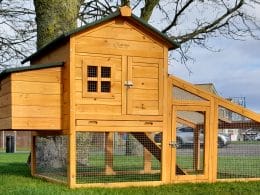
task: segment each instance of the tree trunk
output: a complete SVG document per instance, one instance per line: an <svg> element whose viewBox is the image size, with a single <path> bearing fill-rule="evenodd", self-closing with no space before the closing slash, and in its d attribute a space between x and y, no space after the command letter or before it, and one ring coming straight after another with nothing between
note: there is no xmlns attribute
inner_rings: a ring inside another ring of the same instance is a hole
<svg viewBox="0 0 260 195"><path fill-rule="evenodd" d="M63 33L67 32L77 27L77 16L80 8L81 0L34 0L35 10L36 14L37 32L37 49L42 47Z"/></svg>
<svg viewBox="0 0 260 195"><path fill-rule="evenodd" d="M121 0L121 6L126 6L130 7L130 0Z"/></svg>
<svg viewBox="0 0 260 195"><path fill-rule="evenodd" d="M141 7L141 17L144 21L148 22L156 5L158 4L160 0L145 0L145 5L142 9Z"/></svg>

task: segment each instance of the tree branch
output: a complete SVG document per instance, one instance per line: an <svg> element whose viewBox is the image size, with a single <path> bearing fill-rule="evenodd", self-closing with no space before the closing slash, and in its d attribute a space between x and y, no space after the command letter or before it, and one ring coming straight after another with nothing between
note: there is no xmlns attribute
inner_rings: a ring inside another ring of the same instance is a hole
<svg viewBox="0 0 260 195"><path fill-rule="evenodd" d="M176 25L177 21L182 13L194 2L194 0L190 0L185 3L184 6L183 5L179 11L178 9L178 5L179 7L180 0L177 0L176 3L175 11L175 15L171 23L163 30L162 29L162 33L165 33L174 26Z"/></svg>
<svg viewBox="0 0 260 195"><path fill-rule="evenodd" d="M243 5L244 4L244 0L240 0L233 8L227 10L223 15L216 19L212 22L208 24L204 25L199 25L197 29L196 29L192 32L184 35L175 37L173 36L172 38L178 41L179 45L180 44L184 43L194 38L199 35L208 33L213 32L218 29L226 25L228 25L228 17L233 17L232 14L233 13L240 9ZM221 22L225 20L226 18L226 22L222 23Z"/></svg>

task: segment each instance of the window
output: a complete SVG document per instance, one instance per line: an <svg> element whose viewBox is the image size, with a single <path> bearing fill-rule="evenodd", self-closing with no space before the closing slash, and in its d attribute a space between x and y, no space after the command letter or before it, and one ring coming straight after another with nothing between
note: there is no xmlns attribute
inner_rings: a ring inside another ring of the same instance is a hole
<svg viewBox="0 0 260 195"><path fill-rule="evenodd" d="M112 81L111 67L107 65L88 65L84 67L83 74L84 80L83 78L84 85L83 92L83 96L93 96L93 95L97 97L101 95L106 94L108 95L111 94L111 79Z"/></svg>

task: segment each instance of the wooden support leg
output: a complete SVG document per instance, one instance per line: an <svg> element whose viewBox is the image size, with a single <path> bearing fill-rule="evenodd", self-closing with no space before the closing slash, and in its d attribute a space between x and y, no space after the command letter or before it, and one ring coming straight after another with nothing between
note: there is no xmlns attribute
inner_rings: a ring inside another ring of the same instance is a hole
<svg viewBox="0 0 260 195"><path fill-rule="evenodd" d="M36 172L36 150L35 152L36 145L35 141L36 137L32 135L31 138L31 151L30 156L31 154L31 160L30 165L27 165L31 167L31 175L34 176Z"/></svg>
<svg viewBox="0 0 260 195"><path fill-rule="evenodd" d="M144 172L147 173L151 173L152 169L152 155L145 147L144 150ZM151 134L147 134L148 137L151 138Z"/></svg>
<svg viewBox="0 0 260 195"><path fill-rule="evenodd" d="M110 132L106 132L105 135L105 172L108 176L109 175L115 174L113 170L113 136L114 134Z"/></svg>
<svg viewBox="0 0 260 195"><path fill-rule="evenodd" d="M70 188L74 188L76 185L76 147L75 147L77 143L76 142L76 132L74 131L69 134L69 144L68 157L69 161L68 174L68 183Z"/></svg>

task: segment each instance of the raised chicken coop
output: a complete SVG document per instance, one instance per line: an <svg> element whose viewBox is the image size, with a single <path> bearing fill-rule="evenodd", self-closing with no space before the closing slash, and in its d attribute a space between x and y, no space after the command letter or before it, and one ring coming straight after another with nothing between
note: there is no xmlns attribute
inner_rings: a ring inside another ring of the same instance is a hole
<svg viewBox="0 0 260 195"><path fill-rule="evenodd" d="M32 175L52 181L65 183L71 187L91 187L95 186L110 187L157 185L181 182L213 182L221 180L243 178L259 180L260 160L259 155L255 155L254 151L260 151L260 146L256 141L252 143L253 147L244 146L244 153L253 155L249 170L247 161L239 162L239 151L233 156L221 151L229 147L231 141L223 137L228 142L223 143L219 142L221 130L226 129L238 129L242 131L251 128L259 129L260 115L222 98L213 92L191 84L173 76L168 76L168 51L179 47L171 39L135 16L128 7L122 7L116 12L96 22L62 35L27 58L23 62L30 62L30 66L8 69L0 74L1 85L0 90L0 129L4 130L27 131L32 131L31 166ZM186 142L180 138L180 128L192 129L189 133L192 141ZM234 121L228 115L233 112L243 116L244 120ZM230 169L241 163L241 173Z"/></svg>

